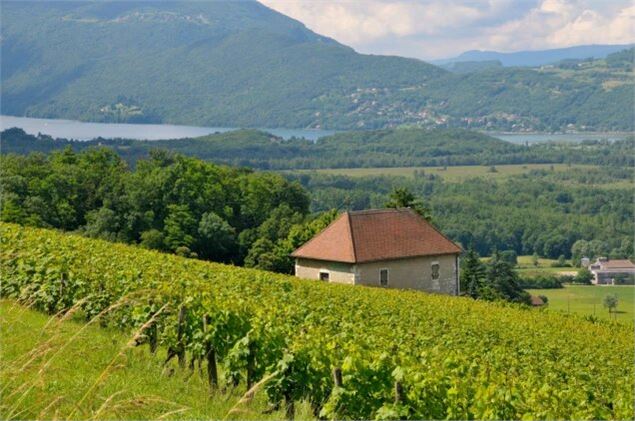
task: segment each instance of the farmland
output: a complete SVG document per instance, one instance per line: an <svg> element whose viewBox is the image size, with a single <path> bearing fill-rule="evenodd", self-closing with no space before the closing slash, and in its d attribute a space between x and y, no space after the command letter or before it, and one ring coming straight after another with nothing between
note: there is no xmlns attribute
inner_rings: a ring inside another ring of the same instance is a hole
<svg viewBox="0 0 635 421"><path fill-rule="evenodd" d="M553 170L559 172L567 171L573 168L590 169L598 167L594 165L573 164L570 166L566 164L519 164L517 165L505 165L485 166L478 165L468 166L426 167L399 167L377 168L342 168L332 169L302 170L296 172L303 173L309 173L314 172L321 174L341 175L353 177L379 176L383 175L392 176L397 176L414 177L415 171L424 171L424 173L436 175L449 182L458 182L469 178L480 177L496 180L503 179L513 175L526 174L533 170Z"/></svg>
<svg viewBox="0 0 635 421"><path fill-rule="evenodd" d="M148 352L158 346L159 355L167 351L183 362L184 368L176 368L176 377L185 378L187 361L202 362L211 373L216 363L224 369L222 377L208 376L210 384L217 388L224 379L243 392L261 380L261 393L272 405L283 405L288 417L307 403L315 414L331 418L489 418L504 419L533 418L621 419L633 414L632 384L635 378L632 356L633 330L628 325L611 322L590 322L549 312L536 312L516 306L413 292L317 283L275 274L194 260L52 231L2 224L2 252L0 256L3 295L49 314L70 311L85 320L96 320L107 329L117 329L134 338ZM82 401L62 417L90 417L94 408ZM101 383L97 381L90 393L101 396Z"/></svg>
<svg viewBox="0 0 635 421"><path fill-rule="evenodd" d="M627 321L635 319L635 287L631 286L598 286L566 285L561 289L537 289L527 290L534 295L545 295L548 299L548 310L563 313L572 313L593 316L603 319L613 319ZM618 298L618 305L615 312L609 313L607 309L603 307L603 298L609 294L615 294Z"/></svg>

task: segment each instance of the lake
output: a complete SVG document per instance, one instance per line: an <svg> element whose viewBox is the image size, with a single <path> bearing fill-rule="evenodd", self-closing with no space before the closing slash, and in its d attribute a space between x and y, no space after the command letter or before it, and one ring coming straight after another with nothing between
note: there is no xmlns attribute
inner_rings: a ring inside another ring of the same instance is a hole
<svg viewBox="0 0 635 421"><path fill-rule="evenodd" d="M159 124L130 124L108 123L95 123L58 119L45 119L9 116L1 115L0 120L0 130L17 127L30 134L36 135L40 133L49 135L53 137L80 140L90 140L98 137L107 138L121 138L151 140L186 138L208 135L212 133L232 131L239 128L219 127L205 127ZM333 134L336 131L305 129L274 129L262 128L262 130L285 139L293 137L301 137L311 140L316 140L321 137Z"/></svg>
<svg viewBox="0 0 635 421"><path fill-rule="evenodd" d="M131 124L109 123L95 123L58 119L47 119L7 116L1 115L0 120L0 130L15 127L22 128L25 132L35 135L39 133L46 134L54 137L79 140L90 140L98 137L107 138L121 138L151 140L172 139L203 136L211 133L224 132L238 129L229 127L206 127L160 124ZM628 134L620 133L590 133L577 133L555 134L527 133L510 134L506 133L487 133L490 135L509 142L521 144L551 141L577 142L590 139L600 139L617 140L625 138ZM285 139L295 137L313 140L336 133L336 131L311 129L280 129L260 128L262 130Z"/></svg>

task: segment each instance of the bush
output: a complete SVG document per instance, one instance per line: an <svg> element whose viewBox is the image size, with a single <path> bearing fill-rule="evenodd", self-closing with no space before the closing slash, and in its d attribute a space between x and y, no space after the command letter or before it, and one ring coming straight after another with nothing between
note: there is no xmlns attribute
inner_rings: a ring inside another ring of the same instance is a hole
<svg viewBox="0 0 635 421"><path fill-rule="evenodd" d="M588 269L584 268L583 268L578 271L578 272L574 278L574 283L587 285L591 284L591 280L593 279L593 275Z"/></svg>
<svg viewBox="0 0 635 421"><path fill-rule="evenodd" d="M551 289L562 288L562 285L564 277L551 274L542 274L537 276L529 277L521 277L519 281L522 288L527 289Z"/></svg>
<svg viewBox="0 0 635 421"><path fill-rule="evenodd" d="M513 250L505 250L500 253L501 260L502 260L512 265L517 265L517 253Z"/></svg>

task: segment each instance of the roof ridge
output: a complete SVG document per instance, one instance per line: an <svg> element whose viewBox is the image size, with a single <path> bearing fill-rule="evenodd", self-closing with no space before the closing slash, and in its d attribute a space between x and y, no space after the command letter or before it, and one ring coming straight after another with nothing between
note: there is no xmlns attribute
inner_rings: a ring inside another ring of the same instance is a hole
<svg viewBox="0 0 635 421"><path fill-rule="evenodd" d="M359 210L355 211L351 211L347 212L353 215L365 214L382 213L386 213L401 212L409 210L411 208L405 207L403 208L391 208L371 209Z"/></svg>
<svg viewBox="0 0 635 421"><path fill-rule="evenodd" d="M355 237L353 233L353 226L351 222L351 212L347 211L346 212L348 225L350 238L351 238L351 242L353 255L353 260L356 264L358 260L357 255L356 244Z"/></svg>

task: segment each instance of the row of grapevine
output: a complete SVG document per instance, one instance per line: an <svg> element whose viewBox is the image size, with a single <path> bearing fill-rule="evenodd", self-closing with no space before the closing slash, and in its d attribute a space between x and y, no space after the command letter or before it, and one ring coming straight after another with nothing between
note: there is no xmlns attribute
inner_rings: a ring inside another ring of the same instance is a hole
<svg viewBox="0 0 635 421"><path fill-rule="evenodd" d="M518 419L522 418L629 419L633 417L633 326L611 322L592 323L582 319L456 297L305 281L282 275L193 260L57 232L1 224L0 296L19 300L51 314L78 305L89 320L100 313L102 323L134 330L146 324L144 340L154 352L159 346L184 365L197 363L206 366L212 386L218 384L217 364L224 367L225 381L248 387L266 378L263 386L273 407L285 405L291 418L295 401L308 400L316 416L333 419Z"/></svg>

